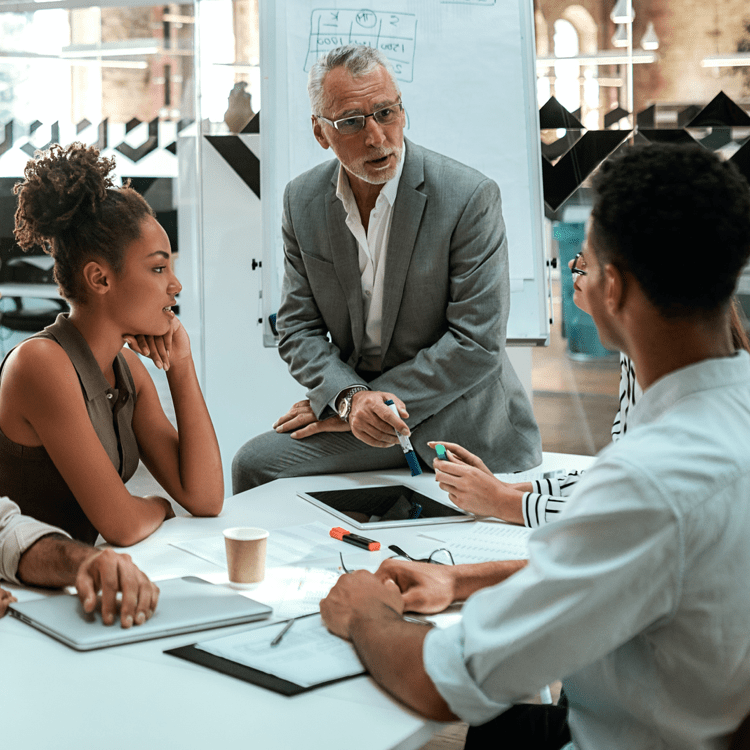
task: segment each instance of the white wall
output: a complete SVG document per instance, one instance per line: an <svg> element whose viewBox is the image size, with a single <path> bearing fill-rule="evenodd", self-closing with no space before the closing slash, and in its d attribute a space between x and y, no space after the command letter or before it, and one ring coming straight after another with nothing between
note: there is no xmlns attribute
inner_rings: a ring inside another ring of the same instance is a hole
<svg viewBox="0 0 750 750"><path fill-rule="evenodd" d="M296 401L304 397L304 390L290 376L276 349L263 347L262 327L258 322L261 312L261 270L252 270L252 261L262 259L260 201L216 150L204 138L200 151L202 192L197 191L198 177L195 166L197 140L193 136L180 138L178 153L180 162L178 206L180 245L177 273L183 285L180 301L181 318L189 333L206 401L218 436L224 468L227 495L231 494L231 461L238 448L251 437L270 429L274 421ZM259 156L258 135L242 135L242 140ZM196 240L198 233L202 235L202 251ZM193 221L200 216L200 225Z"/></svg>

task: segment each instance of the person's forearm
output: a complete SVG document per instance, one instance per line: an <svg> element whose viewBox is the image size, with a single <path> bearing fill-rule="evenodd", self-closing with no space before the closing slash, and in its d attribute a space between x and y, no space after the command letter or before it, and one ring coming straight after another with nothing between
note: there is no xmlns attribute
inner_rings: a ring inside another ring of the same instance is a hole
<svg viewBox="0 0 750 750"><path fill-rule="evenodd" d="M179 471L181 490L179 495L174 498L187 510L194 515L210 516L220 514L224 496L223 473L218 442L198 381L192 357L188 357L170 366L167 375L175 411L178 430L179 448Z"/></svg>
<svg viewBox="0 0 750 750"><path fill-rule="evenodd" d="M154 495L141 497L129 494L129 502L118 507L117 514L112 523L106 528L98 528L99 532L104 538L106 542L116 547L127 547L137 543L149 536L161 526L165 519L174 515L171 505L166 498Z"/></svg>
<svg viewBox="0 0 750 750"><path fill-rule="evenodd" d="M450 568L454 575L454 601L464 601L477 591L498 584L526 566L527 560L506 560L483 563L458 565Z"/></svg>
<svg viewBox="0 0 750 750"><path fill-rule="evenodd" d="M19 561L17 577L23 584L47 587L61 587L75 584L77 572L82 562L93 555L98 554L98 550L86 545L58 534L53 534L41 538L23 553Z"/></svg>
<svg viewBox="0 0 750 750"><path fill-rule="evenodd" d="M397 699L427 718L439 721L453 721L457 718L451 711L427 674L422 659L422 646L430 627L407 622L391 609L384 605L376 617L353 619L350 630L351 638L357 653L376 682Z"/></svg>
<svg viewBox="0 0 750 750"><path fill-rule="evenodd" d="M486 515L492 515L508 522L522 526L524 525L523 508L523 499L524 493L510 485L506 484L499 480L497 480L492 488L492 500L493 512Z"/></svg>
<svg viewBox="0 0 750 750"><path fill-rule="evenodd" d="M522 482L520 483L516 483L508 485L515 490L519 491L522 494L528 492L534 492L534 485L530 482Z"/></svg>
<svg viewBox="0 0 750 750"><path fill-rule="evenodd" d="M324 331L317 331L314 326L310 330L306 330L284 333L280 327L279 355L288 366L290 374L302 386L307 389L307 397L317 418L323 418L326 408L331 406L331 401L344 389L355 384L363 382L351 366L341 361L339 350L329 342Z"/></svg>

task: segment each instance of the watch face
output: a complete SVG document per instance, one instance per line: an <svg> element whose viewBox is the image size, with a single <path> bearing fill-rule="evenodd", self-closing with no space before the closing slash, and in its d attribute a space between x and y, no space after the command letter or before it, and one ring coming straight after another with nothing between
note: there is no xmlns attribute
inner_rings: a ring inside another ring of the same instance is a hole
<svg viewBox="0 0 750 750"><path fill-rule="evenodd" d="M350 400L347 396L346 398L344 398L339 406L338 414L341 419L346 419L349 411L350 405Z"/></svg>

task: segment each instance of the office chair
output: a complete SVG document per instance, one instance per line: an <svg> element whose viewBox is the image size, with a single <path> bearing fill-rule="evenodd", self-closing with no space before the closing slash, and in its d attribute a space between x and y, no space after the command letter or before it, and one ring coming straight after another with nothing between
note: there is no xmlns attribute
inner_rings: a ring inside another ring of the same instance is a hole
<svg viewBox="0 0 750 750"><path fill-rule="evenodd" d="M48 256L31 255L27 257L18 247L2 243L4 247L0 247L0 292L3 284L23 284L27 286L22 296L4 294L2 299L12 301L0 304L0 329L31 334L38 332L55 321L58 314L69 310L67 303L61 297L49 298L49 285L54 283L52 268ZM44 300L43 304L24 304L24 299ZM40 294L36 296L33 289L34 285L40 285ZM4 335L0 330L0 338L7 338L8 334ZM46 285L46 289L42 290L42 285Z"/></svg>
<svg viewBox="0 0 750 750"><path fill-rule="evenodd" d="M748 750L750 747L750 714L748 714L744 720L732 736L730 743L729 750Z"/></svg>

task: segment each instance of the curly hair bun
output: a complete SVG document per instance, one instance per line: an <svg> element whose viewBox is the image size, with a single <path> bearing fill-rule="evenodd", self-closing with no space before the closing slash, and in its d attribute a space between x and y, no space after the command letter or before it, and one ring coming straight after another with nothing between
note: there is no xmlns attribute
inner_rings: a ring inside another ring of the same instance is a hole
<svg viewBox="0 0 750 750"><path fill-rule="evenodd" d="M51 146L48 151L38 153L27 164L24 171L24 181L14 185L14 191L19 197L15 220L15 237L22 249L26 250L36 245L54 244L55 240L77 226L96 216L108 188L115 187L110 173L115 167L114 158L101 157L97 148L76 142L66 147L56 144Z"/></svg>

